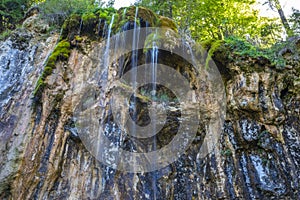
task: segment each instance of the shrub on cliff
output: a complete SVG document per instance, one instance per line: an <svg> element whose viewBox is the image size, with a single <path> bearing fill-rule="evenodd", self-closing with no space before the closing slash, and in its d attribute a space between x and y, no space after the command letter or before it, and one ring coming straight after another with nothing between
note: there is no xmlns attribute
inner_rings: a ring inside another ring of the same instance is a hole
<svg viewBox="0 0 300 200"><path fill-rule="evenodd" d="M95 0L47 0L39 4L39 6L41 9L43 17L52 25L61 26L67 17L71 15L73 13L83 13L89 10L92 10L100 6L97 3L96 5Z"/></svg>
<svg viewBox="0 0 300 200"><path fill-rule="evenodd" d="M0 33L4 31L11 30L15 28L16 28L16 26L20 21L23 17L26 11L29 7L30 5L30 1L28 0L1 0L0 5Z"/></svg>

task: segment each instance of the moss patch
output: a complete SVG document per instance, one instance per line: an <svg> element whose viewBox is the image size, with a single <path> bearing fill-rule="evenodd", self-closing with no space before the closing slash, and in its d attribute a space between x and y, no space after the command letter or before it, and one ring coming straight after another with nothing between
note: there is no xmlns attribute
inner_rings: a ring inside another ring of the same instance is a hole
<svg viewBox="0 0 300 200"><path fill-rule="evenodd" d="M6 30L2 32L1 31L0 37L0 41L3 41L7 39L12 33L13 32L9 29Z"/></svg>
<svg viewBox="0 0 300 200"><path fill-rule="evenodd" d="M274 66L277 69L283 69L286 65L285 53L281 52L291 52L292 54L297 51L296 44L290 41L285 42L276 44L269 48L262 48L258 47L243 39L236 37L230 37L223 40L208 40L201 43L204 48L208 50L208 57L220 56L216 54L224 54L227 59L232 61L237 60L241 60L251 58L253 58L263 64L269 63L270 66Z"/></svg>
<svg viewBox="0 0 300 200"><path fill-rule="evenodd" d="M143 7L138 7L138 11L137 16L138 19L144 19L142 20L148 22L150 27L156 26L159 18L158 17L155 13L150 10ZM132 6L128 8L127 9L126 16L128 21L134 21L135 19L136 11L136 7Z"/></svg>
<svg viewBox="0 0 300 200"><path fill-rule="evenodd" d="M179 32L178 31L177 27L175 23L172 19L162 16L159 16L159 24L158 22L159 27L168 28L169 28L175 31L175 32Z"/></svg>
<svg viewBox="0 0 300 200"><path fill-rule="evenodd" d="M63 39L67 39L71 41L77 36L87 36L91 39L93 40L97 40L100 36L99 31L104 29L104 26L110 23L112 19L112 15L117 14L115 9L113 8L101 8L90 11L89 11L82 13L77 13L73 14L66 20L65 21L62 27L62 31L61 40ZM116 16L115 19L119 18Z"/></svg>
<svg viewBox="0 0 300 200"><path fill-rule="evenodd" d="M159 18L155 13L148 9L143 7L138 7L137 17L136 14L137 7L133 6L130 7L126 8L121 8L118 12L118 18L117 23L116 23L114 28L114 32L117 32L121 30L123 26L127 23L135 23L138 25L136 26L145 27L158 27L159 25Z"/></svg>
<svg viewBox="0 0 300 200"><path fill-rule="evenodd" d="M81 15L77 14L72 14L64 23L62 27L62 31L60 40L67 38L72 39L72 36L73 38L75 34L76 36L79 32L81 20Z"/></svg>
<svg viewBox="0 0 300 200"><path fill-rule="evenodd" d="M270 61L271 65L276 67L278 69L282 69L285 67L286 63L284 59L279 53L278 44L277 44L272 47L267 49L263 49L253 45L247 41L240 38L234 37L230 37L225 40L225 46L230 50L231 50L234 55L252 57L250 58L255 58L261 60L266 60ZM280 48L282 48L283 47L281 46L286 44L282 43Z"/></svg>
<svg viewBox="0 0 300 200"><path fill-rule="evenodd" d="M163 29L158 29L157 32L153 32L147 36L145 41L144 48L144 52L147 52L148 49L152 49L154 44L159 48L163 48L171 51L176 47L181 45L177 42L181 40L179 40L179 36L177 33L170 29L165 29L165 28Z"/></svg>
<svg viewBox="0 0 300 200"><path fill-rule="evenodd" d="M45 84L44 82L47 77L48 76L52 74L53 70L54 68L55 70L55 65L58 60L64 61L68 60L70 53L70 42L63 40L57 44L54 50L50 56L47 61L47 63L42 74L38 80L34 91L33 94L35 96L44 89Z"/></svg>
<svg viewBox="0 0 300 200"><path fill-rule="evenodd" d="M87 23L94 22L96 19L97 21L97 16L93 13L84 13L81 18L84 24L89 24Z"/></svg>

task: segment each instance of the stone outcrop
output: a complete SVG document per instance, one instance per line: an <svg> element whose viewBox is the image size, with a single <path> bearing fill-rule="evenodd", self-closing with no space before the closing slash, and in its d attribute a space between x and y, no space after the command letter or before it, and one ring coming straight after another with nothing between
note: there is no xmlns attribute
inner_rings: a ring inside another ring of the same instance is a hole
<svg viewBox="0 0 300 200"><path fill-rule="evenodd" d="M218 147L205 158L199 158L198 153L207 130L204 123L200 123L198 134L190 147L177 161L162 169L153 172L133 174L119 171L102 164L86 149L79 136L74 115L74 106L81 96L87 94L94 98L106 99L98 96L103 88L86 93L92 84L86 81L98 73L103 75L103 71L97 71L100 57L105 49L100 39L108 34L99 34L94 37L88 35L100 33L94 17L90 24L92 28L85 34L78 20L78 26L69 27L62 32L62 38L58 35L44 33L48 25L30 26L31 22L37 20L35 15L25 21L24 29L15 31L9 39L0 43L0 199L7 199L217 199L300 199L300 65L299 61L300 47L300 38L295 38L291 41L295 46L294 52L286 51L282 53L288 67L284 69L277 69L268 62L262 62L259 58L231 55L231 59L221 50L215 52L214 58L222 75L226 91L227 109L223 128L220 132L220 141ZM193 75L193 72L185 62L166 52L162 52L162 60L166 63L177 62L174 68ZM149 11L142 10L140 18L141 25L159 22L159 17ZM129 69L131 54L124 58L126 64L117 67L121 71L111 72L106 81L112 81L115 76ZM165 133L158 138L159 145L164 145L176 132L171 128L165 128ZM135 8L129 8L128 23L118 22L128 29L134 28L133 20ZM69 42L68 51L60 52L54 47L64 39ZM104 115L107 119L108 134L116 132L106 111ZM162 26L167 27L171 23L169 19L160 18ZM55 58L53 67L49 61L54 52L58 52ZM143 51L138 51L139 56L145 60ZM169 91L162 89L162 93L171 95ZM131 143L126 143L124 148L131 148ZM170 28L177 31L172 23ZM45 72L47 66L52 70ZM104 28L100 19L100 28ZM186 75L193 81L192 75ZM140 98L142 104L147 102ZM145 117L140 121L148 121Z"/></svg>

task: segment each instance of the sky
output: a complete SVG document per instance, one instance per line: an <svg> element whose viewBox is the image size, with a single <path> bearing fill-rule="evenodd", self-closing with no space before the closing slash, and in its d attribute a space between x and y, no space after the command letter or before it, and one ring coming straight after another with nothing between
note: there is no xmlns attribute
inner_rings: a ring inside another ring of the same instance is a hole
<svg viewBox="0 0 300 200"><path fill-rule="evenodd" d="M129 6L135 2L137 0L115 0L115 2L114 7L118 9L118 8L125 7Z"/></svg>
<svg viewBox="0 0 300 200"><path fill-rule="evenodd" d="M300 10L300 1L298 0L279 0L283 9L284 12L286 16L290 16L292 13L292 7L296 8L296 9ZM277 12L270 9L268 5L264 5L264 6L261 5L257 7L261 10L260 11L261 15L266 16L274 17L278 17L278 13ZM265 2L267 0L259 0L257 1L261 4Z"/></svg>
<svg viewBox="0 0 300 200"><path fill-rule="evenodd" d="M296 9L300 10L300 0L280 0L280 2L286 16L288 16L292 14L292 7L296 8ZM276 17L278 16L278 13L274 11L272 11L267 5L261 6L263 5L259 5L258 7L260 10L261 15L265 16ZM123 7L129 6L135 2L137 0L115 0L115 4L114 7L118 9L118 8ZM261 4L268 0L259 0L257 1Z"/></svg>

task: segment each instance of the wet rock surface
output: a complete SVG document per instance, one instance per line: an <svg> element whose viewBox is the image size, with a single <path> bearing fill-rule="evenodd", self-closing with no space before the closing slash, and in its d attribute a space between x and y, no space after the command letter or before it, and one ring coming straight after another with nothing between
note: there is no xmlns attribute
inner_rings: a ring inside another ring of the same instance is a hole
<svg viewBox="0 0 300 200"><path fill-rule="evenodd" d="M99 56L104 50L99 41L90 41L86 38L79 44L80 48L73 48L68 61L58 61L52 73L44 80L47 84L39 99L32 98L32 93L46 61L56 43L58 36L50 36L47 40L38 38L33 32L19 33L18 39L23 38L20 43L12 38L0 43L0 191L0 199L174 199L178 200L191 199L300 199L300 95L299 82L300 64L293 62L289 70L277 70L267 64L257 67L252 66L253 59L243 63L232 61L220 66L230 73L230 79L224 78L227 98L227 111L223 129L219 134L221 138L217 148L205 158L199 157L199 149L208 130L205 123L200 123L197 135L191 146L178 160L164 168L153 172L136 174L123 172L113 169L98 162L85 147L78 136L74 114L74 102L78 102L82 95L93 94L90 98L96 98L100 91L85 92L94 84L86 81L97 73L103 74L103 71L96 71ZM107 119L107 135L112 134L112 138L117 140L122 131L109 119L109 107L102 113ZM164 134L159 136L157 142L162 145L173 136L176 123L170 123L170 127L165 129ZM134 141L126 140L123 148L134 150ZM175 58L163 53L163 60L171 65ZM180 68L181 61L175 67L193 73L188 67ZM106 106L105 96L101 98L100 106ZM124 64L121 71L125 71L129 64ZM108 81L113 79L114 72L111 72ZM141 100L140 113L145 106ZM147 115L143 115L141 120L147 121ZM142 149L143 145L138 143Z"/></svg>
<svg viewBox="0 0 300 200"><path fill-rule="evenodd" d="M18 29L5 41L0 42L1 49L0 52L0 152L1 150L0 158L1 162L0 167L0 198L4 199L9 197L11 194L10 190L13 180L16 178L19 167L25 154L24 149L27 145L26 143L27 139L31 137L31 133L26 131L32 120L32 92L35 86L37 78L42 70L44 61L45 60L55 44L57 36L49 36L48 40L39 38L28 29Z"/></svg>

